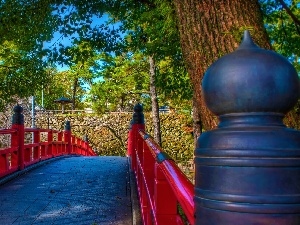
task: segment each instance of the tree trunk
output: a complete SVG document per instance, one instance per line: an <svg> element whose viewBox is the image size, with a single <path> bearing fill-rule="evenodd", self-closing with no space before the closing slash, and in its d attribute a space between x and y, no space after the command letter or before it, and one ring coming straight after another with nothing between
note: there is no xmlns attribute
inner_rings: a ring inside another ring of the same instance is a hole
<svg viewBox="0 0 300 225"><path fill-rule="evenodd" d="M150 70L149 72L150 76L150 92L152 108L153 125L154 129L154 139L161 147L161 140L160 127L159 108L157 96L157 94L155 82L155 61L153 56L149 56L149 60Z"/></svg>
<svg viewBox="0 0 300 225"><path fill-rule="evenodd" d="M194 145L195 148L197 143L198 138L202 133L202 127L201 114L198 109L199 109L198 105L197 104L197 100L195 96L193 96L193 102L192 100L193 105L192 109L193 126L193 131L194 143L195 147Z"/></svg>
<svg viewBox="0 0 300 225"><path fill-rule="evenodd" d="M76 106L75 104L76 102L75 103L76 99L76 95L78 84L78 78L75 78L74 81L73 86L72 101L72 110L75 110Z"/></svg>
<svg viewBox="0 0 300 225"><path fill-rule="evenodd" d="M183 54L191 80L194 93L195 105L198 111L194 123L198 126L197 129L200 130L200 124L203 124L203 129L208 130L214 128L218 123L217 118L206 107L201 91L201 83L204 73L210 65L220 57L235 50L239 45L244 30L249 29L255 42L260 46L269 49L271 48L268 37L263 24L262 15L259 4L257 0L201 0L173 0L177 16L180 34L180 38ZM198 121L202 122L197 125Z"/></svg>

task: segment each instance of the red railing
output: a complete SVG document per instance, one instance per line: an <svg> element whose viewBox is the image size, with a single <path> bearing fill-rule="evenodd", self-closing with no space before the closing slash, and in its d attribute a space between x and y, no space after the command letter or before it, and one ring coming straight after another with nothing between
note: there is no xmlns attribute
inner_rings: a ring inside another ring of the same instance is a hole
<svg viewBox="0 0 300 225"><path fill-rule="evenodd" d="M131 160L131 168L135 175L136 179L141 209L142 219L144 225L152 224L159 225L179 225L184 224L184 221L178 210L178 206L181 207L187 219L189 224L194 224L194 203L193 199L194 195L194 186L176 164L173 160L168 157L155 142L144 130L144 124L132 124L128 137L128 151L127 153Z"/></svg>
<svg viewBox="0 0 300 225"><path fill-rule="evenodd" d="M29 166L38 162L54 157L73 154L77 155L94 156L96 155L90 146L88 142L80 139L71 134L71 130L57 131L49 129L29 128L24 128L24 124L13 124L11 129L0 129L0 136L7 135L6 141L8 146L4 148L0 148L0 178ZM30 140L30 143L25 143L25 140ZM26 138L28 134L32 137Z"/></svg>

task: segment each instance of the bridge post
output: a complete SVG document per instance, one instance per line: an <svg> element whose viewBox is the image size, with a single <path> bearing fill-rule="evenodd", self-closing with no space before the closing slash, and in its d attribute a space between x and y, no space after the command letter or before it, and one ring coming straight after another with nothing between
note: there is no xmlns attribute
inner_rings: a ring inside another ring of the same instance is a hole
<svg viewBox="0 0 300 225"><path fill-rule="evenodd" d="M84 143L83 141L84 152L86 152L83 154L88 155L89 155L89 148L90 150L89 143L89 139L87 134L85 134L83 138Z"/></svg>
<svg viewBox="0 0 300 225"><path fill-rule="evenodd" d="M53 145L53 132L52 130L48 131L47 140L47 141L49 144L47 149L48 149L46 154L49 155L51 155L53 158L55 155L55 154L53 150L54 150Z"/></svg>
<svg viewBox="0 0 300 225"><path fill-rule="evenodd" d="M24 163L24 140L25 136L24 127L24 115L22 114L23 110L23 109L20 105L16 105L13 109L14 113L12 117L12 129L18 130L17 131L17 132L13 134L11 139L12 145L13 146L17 146L19 147L18 156L18 161L19 169L22 170L23 170L25 166ZM13 161L15 160L13 159L12 159Z"/></svg>
<svg viewBox="0 0 300 225"><path fill-rule="evenodd" d="M254 44L247 30L244 35L244 40L236 51L221 58L211 65L204 76L202 84L204 98L208 108L219 117L220 122L217 129L203 133L198 140L195 156L196 173L195 178L195 197L196 225L252 225L256 224L263 225L295 225L300 224L300 132L286 127L282 121L284 116L296 103L299 97L299 80L297 72L285 58L274 52L262 49Z"/></svg>
<svg viewBox="0 0 300 225"><path fill-rule="evenodd" d="M41 148L40 146L37 146L33 147L33 160L37 160L37 161L41 159ZM33 132L33 143L38 143L36 144L40 143L40 134L39 130L37 130Z"/></svg>
<svg viewBox="0 0 300 225"><path fill-rule="evenodd" d="M67 142L66 148L66 152L67 154L71 154L72 152L71 136L71 128L70 121L66 121L65 123L64 136L64 141Z"/></svg>
<svg viewBox="0 0 300 225"><path fill-rule="evenodd" d="M142 105L138 103L134 107L134 112L133 117L131 121L130 128L128 135L128 141L127 156L131 157L131 166L133 170L133 172L136 167L136 149L137 149L143 145L143 141L140 137L138 133L139 130L145 130L145 126L144 119L143 109Z"/></svg>

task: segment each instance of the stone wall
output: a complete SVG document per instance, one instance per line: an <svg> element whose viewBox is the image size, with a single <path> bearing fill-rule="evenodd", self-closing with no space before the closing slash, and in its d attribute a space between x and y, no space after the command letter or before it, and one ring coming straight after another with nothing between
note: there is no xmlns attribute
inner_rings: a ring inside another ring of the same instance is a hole
<svg viewBox="0 0 300 225"><path fill-rule="evenodd" d="M125 156L127 144L127 137L130 121L132 117L132 113L112 113L99 116L91 114L58 114L36 113L36 127L43 128L48 128L58 130L64 130L65 121L70 121L72 133L77 136L82 138L87 135L91 146L98 155L110 155ZM171 113L166 114L161 114L162 148L189 174L193 169L193 154L194 148L191 124L193 123L190 115ZM145 113L146 131L152 135L152 119L149 113ZM2 116L2 127L9 127L11 123L11 115ZM30 112L24 113L26 127L31 127L32 123ZM30 142L31 135L28 135L26 142ZM4 143L4 141L0 139L0 143Z"/></svg>
<svg viewBox="0 0 300 225"><path fill-rule="evenodd" d="M87 135L90 144L94 150L97 154L102 155L117 155L124 156L126 152L127 137L128 129L131 118L131 113L115 113L107 114L102 116L98 116L90 114L79 114L75 115L59 114L52 114L50 115L41 113L36 115L36 126L40 128L48 128L58 130L63 130L66 121L70 121L72 134L79 137L83 138Z"/></svg>

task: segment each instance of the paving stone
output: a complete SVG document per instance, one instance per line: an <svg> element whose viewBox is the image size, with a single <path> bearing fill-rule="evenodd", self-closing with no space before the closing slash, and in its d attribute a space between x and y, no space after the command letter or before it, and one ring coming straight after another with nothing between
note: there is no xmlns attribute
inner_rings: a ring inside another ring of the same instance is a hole
<svg viewBox="0 0 300 225"><path fill-rule="evenodd" d="M52 162L37 168L1 186L0 187L0 224L27 225L31 224L64 225L70 224L87 225L99 225L118 224L123 225L132 224L132 215L129 180L128 163L127 158L123 157L67 157Z"/></svg>

